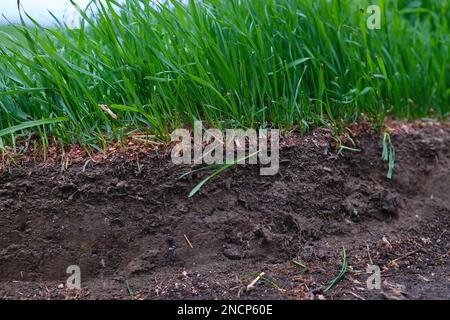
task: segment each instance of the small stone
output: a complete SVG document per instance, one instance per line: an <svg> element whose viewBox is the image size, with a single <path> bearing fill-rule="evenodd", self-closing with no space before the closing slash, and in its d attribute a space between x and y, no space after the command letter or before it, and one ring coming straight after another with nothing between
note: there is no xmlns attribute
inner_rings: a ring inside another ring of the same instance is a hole
<svg viewBox="0 0 450 320"><path fill-rule="evenodd" d="M241 258L241 254L238 248L234 247L227 247L223 252L224 256L232 260L240 260Z"/></svg>
<svg viewBox="0 0 450 320"><path fill-rule="evenodd" d="M64 284L59 284L58 287L58 289L64 289Z"/></svg>
<svg viewBox="0 0 450 320"><path fill-rule="evenodd" d="M117 188L124 188L128 187L128 185L127 181L119 181L116 185Z"/></svg>

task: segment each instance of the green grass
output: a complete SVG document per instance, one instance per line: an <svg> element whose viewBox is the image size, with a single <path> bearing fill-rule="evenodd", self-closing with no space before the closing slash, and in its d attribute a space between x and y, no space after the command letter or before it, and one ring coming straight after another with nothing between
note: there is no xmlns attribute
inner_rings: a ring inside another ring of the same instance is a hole
<svg viewBox="0 0 450 320"><path fill-rule="evenodd" d="M348 270L348 265L346 251L344 246L341 253L342 258L341 267L341 268L339 272L333 279L329 281L328 286L324 289L324 293L326 293L333 288L336 284L340 282L347 272Z"/></svg>
<svg viewBox="0 0 450 320"><path fill-rule="evenodd" d="M196 185L191 191L188 196L188 197L192 197L196 194L197 194L200 189L212 179L216 176L220 174L222 172L234 166L243 161L245 162L248 159L252 157L258 155L259 151L252 153L247 156L243 157L244 158L236 159L235 161L221 165L214 164L205 166L199 169L194 170L186 173L181 176L180 178L182 178L193 173L200 171L214 169L215 171L211 174L209 175Z"/></svg>
<svg viewBox="0 0 450 320"><path fill-rule="evenodd" d="M390 135L388 132L384 132L383 137L382 158L382 160L388 163L388 167L387 178L392 179L394 170L395 168L395 149L392 143Z"/></svg>
<svg viewBox="0 0 450 320"><path fill-rule="evenodd" d="M94 15L80 11L84 18L79 29L69 29L60 21L58 27L16 26L13 31L0 34L0 130L28 123L22 129L3 136L1 143L13 143L18 136L29 137L32 130L46 143L49 137L55 137L65 144L76 142L102 151L110 141L137 130L147 131L166 139L174 128L191 125L198 118L208 125L221 128L246 127L273 127L288 129L296 125L302 131L329 122L339 127L365 117L379 123L388 115L403 119L426 117L446 118L450 112L450 10L448 1L433 0L423 1L378 0L382 13L382 30L367 30L365 8L374 1L255 0L229 1L225 0L191 1L186 6L175 1L171 5L149 6L148 1L128 0L121 4L106 0L92 2L98 13ZM30 126L34 123L62 117L68 121ZM101 108L100 104L108 105L118 118L114 119Z"/></svg>

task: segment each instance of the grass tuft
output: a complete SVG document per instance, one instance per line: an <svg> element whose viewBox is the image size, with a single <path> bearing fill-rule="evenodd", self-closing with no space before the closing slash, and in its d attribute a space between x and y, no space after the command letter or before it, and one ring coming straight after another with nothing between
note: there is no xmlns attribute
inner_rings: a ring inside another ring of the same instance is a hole
<svg viewBox="0 0 450 320"><path fill-rule="evenodd" d="M341 269L337 275L330 281L324 292L325 293L332 289L339 281L341 281L347 272L347 266L348 268L347 260L346 251L344 247L343 247L341 255L342 255L342 264Z"/></svg>
<svg viewBox="0 0 450 320"><path fill-rule="evenodd" d="M77 142L87 146L106 146L108 141L120 139L124 128L147 131L167 140L172 129L192 125L195 119L219 128L249 127L289 129L295 125L302 131L326 123L342 126L366 116L379 123L388 115L403 119L426 117L446 118L450 113L450 10L448 1L435 0L410 2L405 0L377 1L382 9L381 30L370 30L365 26L368 15L362 8L367 7L367 1L263 0L228 1L224 0L168 1L158 4L140 0L115 1L111 0L95 0L85 9L76 7L83 18L79 28L71 29L55 18L56 27L44 27L22 10L20 15L31 19L32 25L13 25L0 32L0 130L23 125L14 135L5 135L0 143L14 143L15 138L33 131L40 137L54 136L64 144ZM29 121L67 117L67 121L54 125L34 126ZM100 109L100 105L109 106L116 118Z"/></svg>

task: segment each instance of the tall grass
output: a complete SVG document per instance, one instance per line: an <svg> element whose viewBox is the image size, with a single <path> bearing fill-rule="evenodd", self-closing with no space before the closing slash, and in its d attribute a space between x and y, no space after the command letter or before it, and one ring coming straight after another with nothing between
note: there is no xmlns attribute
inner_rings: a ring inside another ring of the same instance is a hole
<svg viewBox="0 0 450 320"><path fill-rule="evenodd" d="M56 19L57 27L45 28L33 20L33 27L22 25L14 27L26 41L18 43L17 36L3 33L0 37L0 130L30 121L66 117L67 121L30 127L2 137L11 143L18 134L29 135L31 129L44 140L51 135L65 143L76 142L101 149L111 140L135 130L146 130L164 137L174 128L191 124L198 118L215 127L275 127L288 129L295 125L302 130L328 121L341 126L365 116L381 122L388 114L399 118L446 117L450 112L450 10L448 1L433 0L408 2L399 0L377 1L382 10L381 30L368 30L366 25L368 1L266 0L218 0L190 1L186 4L175 1L158 5L139 0L126 0L120 3L111 0L95 1L85 10L78 8L83 18L79 29L71 29ZM119 117L115 119L98 105L107 105Z"/></svg>

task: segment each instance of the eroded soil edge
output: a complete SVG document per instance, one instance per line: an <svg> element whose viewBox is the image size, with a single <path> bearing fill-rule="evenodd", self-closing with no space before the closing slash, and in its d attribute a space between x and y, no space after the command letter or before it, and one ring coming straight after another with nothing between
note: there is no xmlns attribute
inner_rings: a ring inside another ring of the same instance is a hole
<svg viewBox="0 0 450 320"><path fill-rule="evenodd" d="M381 140L379 135L364 131L355 137L361 152L345 152L341 157L336 154L333 140L325 130L319 130L304 138L294 137L287 139L281 152L280 173L271 177L261 177L257 166L236 167L218 177L191 200L186 195L201 180L202 173L183 179L178 178L190 168L172 165L169 157L152 154L140 155L139 160L116 159L99 163L78 163L61 172L61 166L29 165L18 168L11 166L0 172L0 298L137 298L330 298L366 299L371 298L450 298L450 128L439 125L404 125L392 132L397 164L393 181L386 178L386 164L381 161ZM339 268L342 246L347 250L349 271L343 280L325 295L322 291ZM74 292L61 287L67 277L65 270L70 265L79 265L82 273L82 291ZM367 291L365 267L371 263L381 266L383 283L381 290ZM263 270L270 282L261 281L249 293L244 288ZM292 264L292 258L309 266L305 273Z"/></svg>

